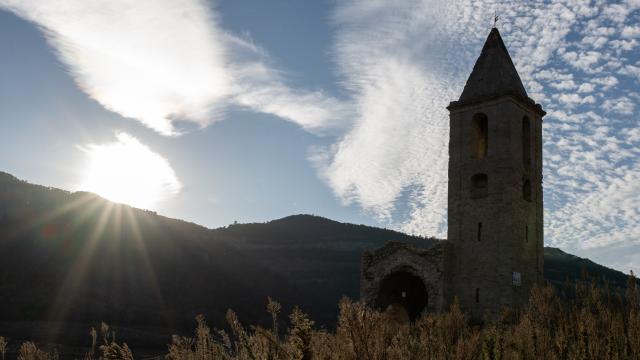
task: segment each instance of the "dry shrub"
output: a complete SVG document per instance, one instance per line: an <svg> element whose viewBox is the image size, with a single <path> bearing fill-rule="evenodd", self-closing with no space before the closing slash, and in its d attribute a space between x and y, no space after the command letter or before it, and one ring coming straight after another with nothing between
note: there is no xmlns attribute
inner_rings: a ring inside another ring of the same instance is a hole
<svg viewBox="0 0 640 360"><path fill-rule="evenodd" d="M18 360L57 360L58 356L56 352L50 353L44 351L37 348L34 342L26 342L21 345L18 356Z"/></svg>
<svg viewBox="0 0 640 360"><path fill-rule="evenodd" d="M221 341L215 341L202 315L196 316L197 326L195 332L195 338L190 338L173 335L172 342L169 346L167 357L168 360L176 360L180 359L189 360L222 359L228 358L222 355L227 353L231 347L229 339L225 332L221 334Z"/></svg>
<svg viewBox="0 0 640 360"><path fill-rule="evenodd" d="M84 360L133 360L133 353L125 342L121 345L117 343L116 338L115 331L111 329L107 324L103 322L100 327L100 332L102 344L98 347L98 333L95 328L91 328L90 333L92 341L90 351L84 355ZM96 348L100 349L100 354L96 357Z"/></svg>
<svg viewBox="0 0 640 360"><path fill-rule="evenodd" d="M307 314L303 313L298 307L295 307L290 317L291 326L289 330L286 347L288 353L290 358L296 360L305 360L312 359L313 352L312 349L312 340L314 333L314 323Z"/></svg>
<svg viewBox="0 0 640 360"><path fill-rule="evenodd" d="M2 358L2 360L5 360L6 348L8 342L7 341L4 337L0 336L0 355Z"/></svg>
<svg viewBox="0 0 640 360"><path fill-rule="evenodd" d="M361 303L351 301L350 299L344 298L340 304L340 312L336 337L341 352L345 359L355 359L372 360L386 357L386 351L390 345L391 341L395 334L391 331L392 329L388 324L388 318L382 313L372 310Z"/></svg>

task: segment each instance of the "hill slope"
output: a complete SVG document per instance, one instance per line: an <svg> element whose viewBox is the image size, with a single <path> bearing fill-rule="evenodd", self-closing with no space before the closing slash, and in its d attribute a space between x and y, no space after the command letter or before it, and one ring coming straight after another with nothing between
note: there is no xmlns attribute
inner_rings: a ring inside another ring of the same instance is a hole
<svg viewBox="0 0 640 360"><path fill-rule="evenodd" d="M0 172L0 334L3 324L20 321L48 321L88 323L102 320L128 326L154 325L168 332L183 329L188 332L197 313L204 313L213 326L222 326L226 308L233 308L246 322L267 324L268 320L264 307L268 294L284 304L285 311L296 303L321 324L331 326L335 319L338 301L343 295L358 298L360 257L363 249L381 246L389 240L406 241L418 246L425 246L436 240L412 236L385 229L342 223L315 216L297 215L261 224L239 224L212 230L187 222L166 218L150 212L112 203L90 193L74 193L27 183ZM545 248L545 277L556 283L579 278L583 267L593 276L605 277L624 287L626 275L552 248ZM46 335L55 338L57 334L53 332Z"/></svg>
<svg viewBox="0 0 640 360"><path fill-rule="evenodd" d="M559 286L568 280L573 281L580 280L585 276L596 279L601 280L605 279L612 286L622 288L626 288L629 277L628 275L616 270L598 264L588 259L582 258L565 252L557 248L549 247L544 247L544 276L546 280Z"/></svg>
<svg viewBox="0 0 640 360"><path fill-rule="evenodd" d="M104 320L115 324L140 324L166 327L191 328L195 314L204 313L213 324L223 324L226 310L233 305L246 318L266 318L263 310L266 297L275 294L287 305L305 298L304 289L297 289L284 278L255 263L236 248L225 242L212 239L210 230L194 224L162 217L154 213L115 204L89 193L75 193L24 183L7 174L0 174L0 321L68 321L84 322Z"/></svg>
<svg viewBox="0 0 640 360"><path fill-rule="evenodd" d="M261 224L241 224L219 229L212 230L213 237L231 243L257 263L287 278L293 284L300 288L319 290L314 298L315 303L327 304L334 307L342 296L347 296L355 299L359 297L360 259L363 249L379 247L392 240L403 241L419 246L427 246L438 240L408 235L390 230L338 222L324 218L310 215L295 215Z"/></svg>

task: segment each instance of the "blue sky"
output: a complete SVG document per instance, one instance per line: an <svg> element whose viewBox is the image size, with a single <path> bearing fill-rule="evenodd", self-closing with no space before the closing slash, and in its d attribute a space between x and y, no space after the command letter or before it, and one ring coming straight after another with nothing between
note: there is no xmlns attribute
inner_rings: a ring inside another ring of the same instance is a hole
<svg viewBox="0 0 640 360"><path fill-rule="evenodd" d="M548 112L544 125L545 243L625 271L640 271L640 132L638 117L640 70L640 0L612 1L473 1L469 0L349 1L114 0L107 3L76 0L0 0L0 168L28 181L73 190L94 190L164 214L213 227L239 222L264 221L296 213L311 213L343 221L395 228L406 232L443 237L446 233L446 209L448 118L445 106L458 97L491 26L494 10L500 14L499 28L528 91ZM111 169L121 177L104 181L99 168ZM128 192L116 187L119 182L132 185Z"/></svg>

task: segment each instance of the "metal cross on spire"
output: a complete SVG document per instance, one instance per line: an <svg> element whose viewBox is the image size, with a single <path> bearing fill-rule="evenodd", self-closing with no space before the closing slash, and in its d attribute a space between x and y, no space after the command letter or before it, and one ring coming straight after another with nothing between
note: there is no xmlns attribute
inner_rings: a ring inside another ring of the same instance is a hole
<svg viewBox="0 0 640 360"><path fill-rule="evenodd" d="M493 28L497 28L497 23L499 20L499 16L497 15L497 11L494 11L494 19Z"/></svg>

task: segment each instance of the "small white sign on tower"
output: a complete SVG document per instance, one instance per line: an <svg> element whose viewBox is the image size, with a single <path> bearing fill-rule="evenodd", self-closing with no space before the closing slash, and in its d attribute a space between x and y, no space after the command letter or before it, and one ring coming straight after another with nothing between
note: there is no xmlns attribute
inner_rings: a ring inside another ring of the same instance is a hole
<svg viewBox="0 0 640 360"><path fill-rule="evenodd" d="M513 286L521 286L521 273L519 272L513 272L512 275L512 282Z"/></svg>

